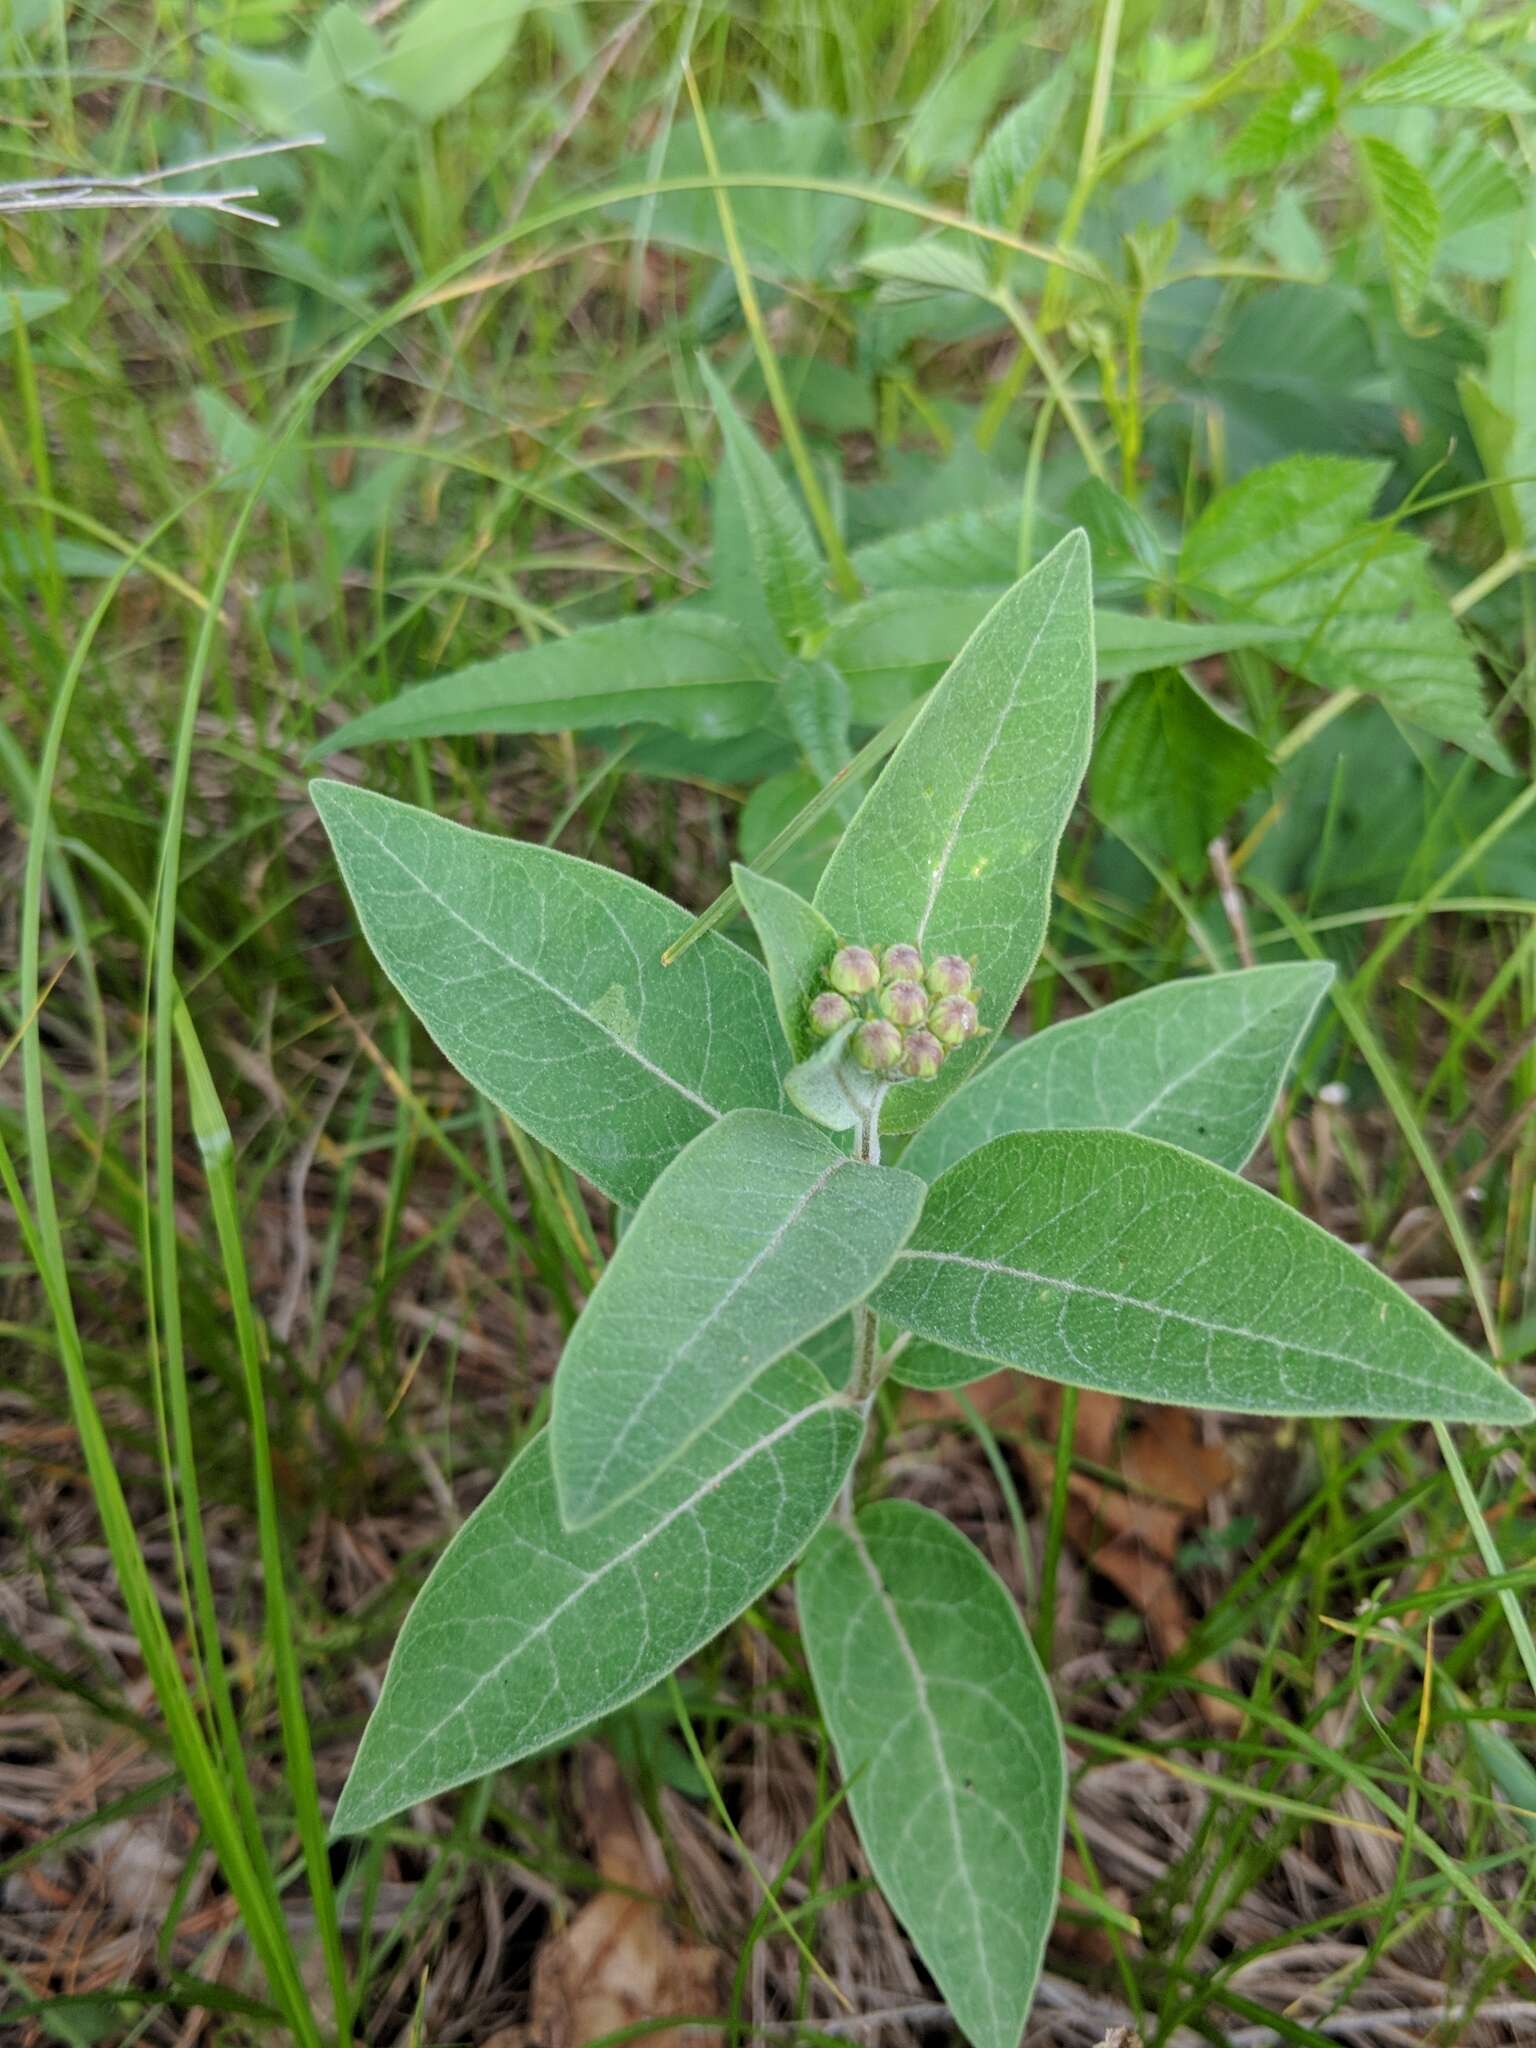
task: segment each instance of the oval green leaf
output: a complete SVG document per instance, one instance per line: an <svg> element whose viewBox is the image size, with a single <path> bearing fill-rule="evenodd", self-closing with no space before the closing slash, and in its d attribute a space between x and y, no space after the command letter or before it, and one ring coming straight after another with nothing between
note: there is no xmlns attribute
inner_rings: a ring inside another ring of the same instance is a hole
<svg viewBox="0 0 1536 2048"><path fill-rule="evenodd" d="M661 1173L626 1230L569 1338L553 1387L551 1454L562 1515L569 1529L603 1520L687 1449L767 1366L863 1299L880 1280L917 1223L927 1189L915 1175L853 1159L810 1123L776 1112L739 1109L705 1131Z"/></svg>
<svg viewBox="0 0 1536 2048"><path fill-rule="evenodd" d="M310 785L366 937L388 977L453 1065L497 1106L612 1199L635 1205L664 1166L691 1140L734 1107L778 1107L785 1054L762 967L742 950L711 934L666 969L658 956L690 923L685 913L635 880L560 852L470 830L411 806L331 780Z"/></svg>
<svg viewBox="0 0 1536 2048"><path fill-rule="evenodd" d="M978 958L982 1030L995 1035L1009 1019L1043 940L1058 842L1087 764L1091 736L1094 668L1089 552L1081 532L1069 536L989 612L931 695L844 835L818 886L815 905L846 939L877 947L899 941ZM916 1127L972 1071L989 1043L986 1036L950 1055L935 1082L891 1092L883 1120L895 1132Z"/></svg>
<svg viewBox="0 0 1536 2048"><path fill-rule="evenodd" d="M974 2048L1018 2048L1055 1911L1060 1868L1065 1778L1062 1740L1051 1693L1012 1598L974 1546L940 1517L910 1502L890 1501L865 1509L852 1524L829 1523L809 1550L796 1582L802 1632L814 1680L872 1870Z"/></svg>
<svg viewBox="0 0 1536 2048"><path fill-rule="evenodd" d="M1093 1127L1142 1132L1235 1170L1247 1161L1263 1132L1291 1059L1334 972L1328 963L1286 963L1167 983L1033 1035L995 1058L918 1133L901 1157L903 1166L931 1182L958 1160L997 1137L1018 1131Z"/></svg>
<svg viewBox="0 0 1536 2048"><path fill-rule="evenodd" d="M791 1564L825 1516L853 1461L863 1418L803 1360L791 1357L770 1370L653 1486L595 1530L572 1533L559 1520L546 1431L523 1451L445 1550L407 1618L334 1818L335 1834L357 1833L426 1798L545 1748L644 1692L740 1613Z"/></svg>
<svg viewBox="0 0 1536 2048"><path fill-rule="evenodd" d="M1517 1424L1531 1419L1532 1405L1385 1277L1337 1239L1260 1188L1156 1139L1115 1131L1026 1132L994 1140L944 1173L932 1187L920 1227L873 1298L881 1313L924 1339L1055 1380L1139 1399L1270 1415L1343 1415Z"/></svg>

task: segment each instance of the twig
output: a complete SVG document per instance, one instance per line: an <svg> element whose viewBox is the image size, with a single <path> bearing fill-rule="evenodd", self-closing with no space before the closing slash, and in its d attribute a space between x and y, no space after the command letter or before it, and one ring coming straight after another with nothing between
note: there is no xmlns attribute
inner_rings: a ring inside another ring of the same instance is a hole
<svg viewBox="0 0 1536 2048"><path fill-rule="evenodd" d="M325 137L318 134L248 145L159 169L127 174L67 174L52 178L0 183L0 215L45 212L163 208L175 210L205 210L267 226L280 225L275 217L237 203L260 195L258 185L247 185L224 191L172 192L157 189L172 178L323 144Z"/></svg>

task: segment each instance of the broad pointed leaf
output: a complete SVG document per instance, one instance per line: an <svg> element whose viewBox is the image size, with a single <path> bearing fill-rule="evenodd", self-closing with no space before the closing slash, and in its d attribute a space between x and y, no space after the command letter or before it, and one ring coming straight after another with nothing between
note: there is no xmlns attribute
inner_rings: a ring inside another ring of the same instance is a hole
<svg viewBox="0 0 1536 2048"><path fill-rule="evenodd" d="M320 755L379 741L468 733L573 731L633 722L665 724L697 738L722 738L757 729L772 704L771 670L735 623L700 610L680 610L580 628L563 638L498 656L405 690L340 727L318 745Z"/></svg>
<svg viewBox="0 0 1536 2048"><path fill-rule="evenodd" d="M931 1182L960 1159L1000 1136L1021 1131L1096 1127L1144 1133L1236 1170L1246 1162L1263 1133L1287 1068L1334 973L1331 966L1303 961L1170 982L1031 1036L996 1057L917 1134L902 1155L902 1166Z"/></svg>
<svg viewBox="0 0 1536 2048"><path fill-rule="evenodd" d="M824 566L805 515L767 453L752 434L708 362L701 357L699 367L723 436L725 459L730 466L765 606L777 630L790 649L820 636L828 621L828 606Z"/></svg>
<svg viewBox="0 0 1536 2048"><path fill-rule="evenodd" d="M690 923L685 913L636 881L557 851L473 831L382 796L332 780L310 785L370 946L391 980L452 1063L496 1105L614 1200L634 1204L682 1146L734 1107L778 1106L785 1054L764 969L744 951L711 934L665 969L658 956Z"/></svg>
<svg viewBox="0 0 1536 2048"><path fill-rule="evenodd" d="M1046 924L1057 847L1086 765L1091 736L1094 674L1089 553L1079 532L1067 538L989 612L934 690L847 830L819 883L815 904L846 939L876 947L905 940L935 952L977 956L982 1030L995 1034L1007 1022L1039 951ZM935 1082L891 1091L884 1117L892 1130L913 1129L974 1068L988 1041L982 1037L950 1055Z"/></svg>
<svg viewBox="0 0 1536 2048"><path fill-rule="evenodd" d="M543 1749L647 1690L743 1610L792 1563L828 1511L851 1464L863 1428L858 1413L804 1361L791 1357L763 1376L660 1480L595 1530L569 1533L558 1516L546 1431L524 1450L448 1546L407 1618L335 1815L335 1833L359 1833L418 1801Z"/></svg>
<svg viewBox="0 0 1536 2048"><path fill-rule="evenodd" d="M912 1502L888 1501L863 1510L852 1524L830 1523L817 1537L796 1580L802 1631L813 1676L870 1865L967 2038L978 2048L1018 2048L1054 1915L1061 1855L1065 1776L1061 1735L1050 1691L1011 1596L973 1545L945 1520Z"/></svg>
<svg viewBox="0 0 1536 2048"><path fill-rule="evenodd" d="M782 1029L797 1062L810 1058L822 1043L809 1027L809 1002L826 987L825 972L840 944L839 936L812 904L783 884L735 863L731 873L737 893L761 944Z"/></svg>
<svg viewBox="0 0 1536 2048"><path fill-rule="evenodd" d="M1261 1189L1159 1140L1116 1131L1029 1132L996 1139L948 1170L932 1187L921 1225L874 1298L880 1312L921 1337L1054 1380L1142 1399L1263 1414L1348 1415L1519 1423L1531 1418L1532 1404L1349 1247Z"/></svg>
<svg viewBox="0 0 1536 2048"><path fill-rule="evenodd" d="M926 1190L915 1175L853 1159L810 1123L775 1111L737 1110L706 1130L660 1175L631 1221L569 1338L554 1384L550 1451L565 1526L578 1529L608 1517L689 1447L770 1364L867 1296L916 1225Z"/></svg>

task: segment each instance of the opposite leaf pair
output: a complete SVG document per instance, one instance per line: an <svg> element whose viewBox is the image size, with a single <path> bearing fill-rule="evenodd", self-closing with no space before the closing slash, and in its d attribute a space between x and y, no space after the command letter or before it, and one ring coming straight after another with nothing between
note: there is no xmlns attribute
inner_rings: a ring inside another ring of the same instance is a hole
<svg viewBox="0 0 1536 2048"><path fill-rule="evenodd" d="M767 964L710 934L661 967L688 920L638 883L563 855L486 837L335 783L315 794L374 951L446 1053L487 1097L634 1215L573 1333L556 1377L551 1429L528 1446L446 1551L408 1619L335 1819L344 1832L550 1745L646 1690L753 1601L807 1548L799 1609L808 1658L871 1862L962 2027L981 2048L1015 2048L1054 1910L1065 1778L1054 1706L1012 1600L973 1546L924 1509L884 1501L821 1526L848 1483L880 1377L953 1384L1000 1362L1081 1385L1252 1411L1524 1420L1529 1405L1370 1267L1311 1223L1232 1173L1255 1144L1327 971L1287 966L1172 985L984 1059L1013 1011L1043 937L1057 843L1086 763L1094 684L1087 551L1075 535L999 603L934 691L846 832L810 904L762 876L735 874ZM951 1048L933 1080L891 1085L812 1028L809 1006L847 940L983 961L979 1034Z"/></svg>

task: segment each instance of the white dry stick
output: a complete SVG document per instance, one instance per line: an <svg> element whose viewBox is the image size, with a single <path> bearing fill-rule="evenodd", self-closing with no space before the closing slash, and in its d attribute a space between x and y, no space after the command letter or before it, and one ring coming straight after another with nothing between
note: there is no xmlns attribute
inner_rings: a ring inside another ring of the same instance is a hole
<svg viewBox="0 0 1536 2048"><path fill-rule="evenodd" d="M322 144L325 138L317 134L242 147L153 171L124 175L72 175L0 184L0 215L108 209L127 210L154 207L179 210L200 209L270 227L280 225L275 217L238 203L259 195L259 186L249 185L226 191L169 192L159 189L168 179Z"/></svg>

